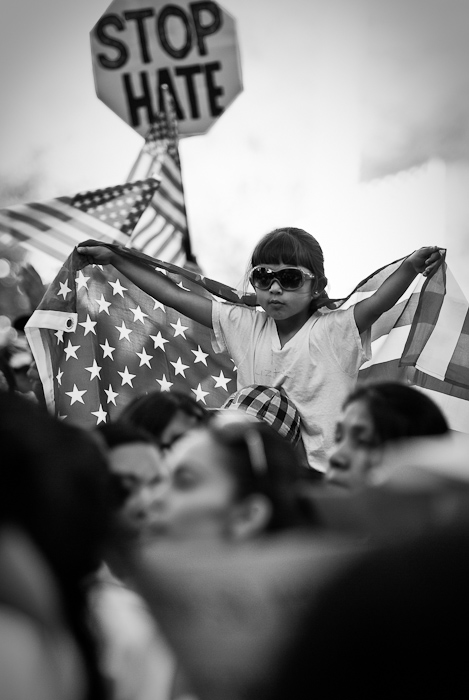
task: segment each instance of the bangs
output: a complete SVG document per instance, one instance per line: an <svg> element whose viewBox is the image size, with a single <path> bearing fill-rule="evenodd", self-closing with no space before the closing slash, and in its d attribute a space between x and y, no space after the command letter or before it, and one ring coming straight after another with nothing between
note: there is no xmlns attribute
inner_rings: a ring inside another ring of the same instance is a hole
<svg viewBox="0 0 469 700"><path fill-rule="evenodd" d="M287 265L306 267L312 271L311 262L311 257L298 240L286 230L280 230L262 238L254 250L252 256L252 267L261 264L277 264L281 262Z"/></svg>

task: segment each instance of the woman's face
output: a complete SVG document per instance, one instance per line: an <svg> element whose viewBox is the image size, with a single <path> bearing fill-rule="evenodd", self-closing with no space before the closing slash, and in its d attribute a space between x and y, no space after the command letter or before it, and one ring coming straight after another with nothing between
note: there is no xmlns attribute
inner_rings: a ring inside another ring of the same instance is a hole
<svg viewBox="0 0 469 700"><path fill-rule="evenodd" d="M205 538L222 539L227 536L230 512L235 500L235 484L228 471L224 466L228 458L227 449L215 442L208 431L201 430L190 433L179 440L168 455L168 463L170 474L164 489L160 490L153 504L153 513L152 528L156 535L177 539Z"/></svg>
<svg viewBox="0 0 469 700"><path fill-rule="evenodd" d="M356 490L363 486L371 469L380 463L382 450L375 433L373 422L366 404L361 399L351 403L344 409L336 427L335 444L329 455L329 464L325 479L330 483L351 490Z"/></svg>

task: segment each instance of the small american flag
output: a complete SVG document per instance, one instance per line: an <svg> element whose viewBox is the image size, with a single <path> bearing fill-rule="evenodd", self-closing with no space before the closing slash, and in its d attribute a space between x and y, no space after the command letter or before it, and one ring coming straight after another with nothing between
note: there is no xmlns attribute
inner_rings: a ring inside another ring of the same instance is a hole
<svg viewBox="0 0 469 700"><path fill-rule="evenodd" d="M129 246L153 257L183 266L187 259L193 260L191 249L186 212L180 159L178 149L178 129L175 111L171 96L164 90L164 111L159 112L146 137L145 142L129 176L129 180L156 175L161 179L161 184L150 205L133 233Z"/></svg>
<svg viewBox="0 0 469 700"><path fill-rule="evenodd" d="M184 389L208 407L218 408L236 388L236 374L231 357L213 353L210 330L152 299L110 266L87 265L83 257L74 252L65 264L25 328L36 360L48 403L55 414L85 426L95 425L114 418L128 401L140 394L153 390ZM391 310L382 315L372 327L373 359L359 370L359 379L404 381L425 391L441 406L454 430L469 432L469 306L443 259L441 264L430 278L419 277ZM213 295L232 303L256 305L255 294L246 294L196 273L132 250L110 245L112 249L146 267L164 272L193 293ZM349 306L372 294L400 264L399 260L380 269L358 285L349 297L331 303L331 309Z"/></svg>
<svg viewBox="0 0 469 700"><path fill-rule="evenodd" d="M47 202L21 204L0 210L0 233L4 242L21 244L25 248L34 252L38 250L61 262L67 258L78 243L88 236L106 243L127 243L135 226L151 200L159 185L157 178L146 179L97 190L80 193L72 197L62 196Z"/></svg>

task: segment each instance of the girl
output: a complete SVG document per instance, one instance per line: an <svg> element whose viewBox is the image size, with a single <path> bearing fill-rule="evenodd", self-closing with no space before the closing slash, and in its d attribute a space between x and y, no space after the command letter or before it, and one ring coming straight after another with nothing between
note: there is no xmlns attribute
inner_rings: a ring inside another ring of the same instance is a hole
<svg viewBox="0 0 469 700"><path fill-rule="evenodd" d="M302 423L302 437L309 466L324 472L327 464L326 454L332 443L336 417L346 396L354 386L360 366L370 355L370 327L381 315L395 304L419 272L428 275L436 268L441 257L437 247L425 247L413 252L373 295L344 310L322 313L319 309L327 300L322 250L315 238L302 229L282 228L265 235L255 248L251 259L249 279L255 290L259 308L250 308L209 299L181 289L164 275L151 271L103 246L90 242L78 247L78 252L88 256L93 263L113 265L144 291L162 303L212 329L215 335L214 348L216 352L228 351L238 369L238 389L254 383L282 387L299 411Z"/></svg>

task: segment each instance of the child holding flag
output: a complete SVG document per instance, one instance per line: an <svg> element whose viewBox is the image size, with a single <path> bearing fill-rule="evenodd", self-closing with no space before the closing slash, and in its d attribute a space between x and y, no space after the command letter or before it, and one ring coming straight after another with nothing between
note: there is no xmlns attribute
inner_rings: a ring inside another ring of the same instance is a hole
<svg viewBox="0 0 469 700"><path fill-rule="evenodd" d="M277 229L265 235L256 246L250 259L249 280L255 290L258 307L253 308L238 304L229 304L185 291L162 274L146 268L97 242L88 241L78 247L78 252L89 257L96 264L111 264L149 295L214 331L214 352L227 351L238 368L238 389L254 384L282 387L300 413L302 436L309 466L320 471L326 471L328 451L332 445L335 422L345 398L355 385L359 368L370 356L370 327L381 315L395 304L419 273L426 275L432 274L442 259L438 247L423 247L408 256L371 296L346 309L321 310L328 302L322 250L315 238L304 230L290 227Z"/></svg>

